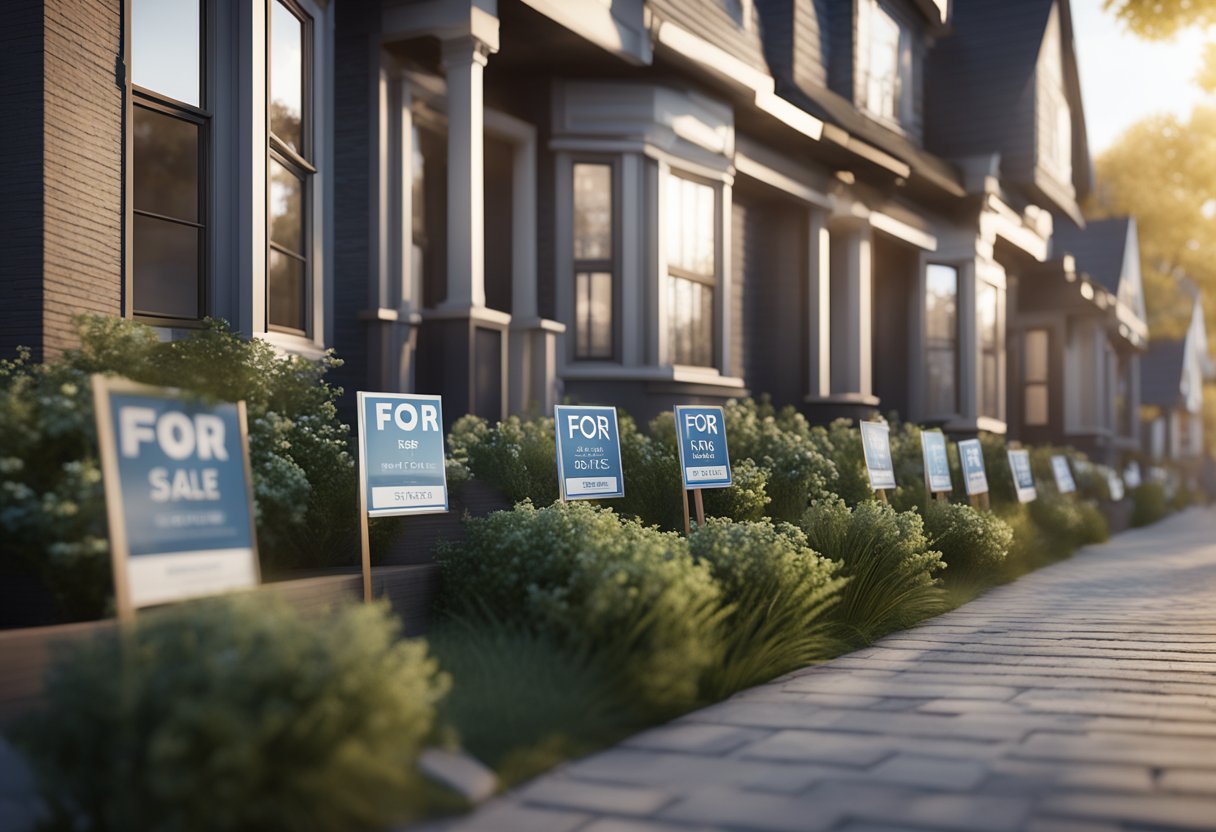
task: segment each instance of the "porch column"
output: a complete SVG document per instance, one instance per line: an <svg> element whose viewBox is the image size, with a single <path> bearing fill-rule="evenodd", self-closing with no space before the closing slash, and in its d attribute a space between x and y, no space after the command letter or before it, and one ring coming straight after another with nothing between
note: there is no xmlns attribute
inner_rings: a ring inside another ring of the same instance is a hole
<svg viewBox="0 0 1216 832"><path fill-rule="evenodd" d="M484 250L483 73L491 48L487 43L471 34L443 41L442 58L447 82L448 130L447 285L447 296L442 305L449 308L481 308L485 306Z"/></svg>
<svg viewBox="0 0 1216 832"><path fill-rule="evenodd" d="M833 395L847 395L867 400L873 398L872 375L872 353L873 283L870 227L864 219L849 217L833 224L830 257L831 270L830 303L834 325L830 332L831 354L831 390Z"/></svg>
<svg viewBox="0 0 1216 832"><path fill-rule="evenodd" d="M826 398L831 395L831 291L830 236L827 226L825 212L813 208L808 215L807 236L808 246L806 262L807 266L808 330L807 334L808 370L806 393L808 399Z"/></svg>

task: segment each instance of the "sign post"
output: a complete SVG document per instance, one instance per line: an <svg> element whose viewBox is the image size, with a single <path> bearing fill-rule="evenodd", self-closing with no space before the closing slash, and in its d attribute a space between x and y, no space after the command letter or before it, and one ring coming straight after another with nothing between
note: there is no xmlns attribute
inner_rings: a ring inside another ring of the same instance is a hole
<svg viewBox="0 0 1216 832"><path fill-rule="evenodd" d="M921 435L926 487L930 495L941 501L946 501L948 494L953 490L945 436L941 431L922 431Z"/></svg>
<svg viewBox="0 0 1216 832"><path fill-rule="evenodd" d="M705 525L705 516L701 491L705 488L727 488L733 484L726 436L724 410L718 406L684 406L676 405L675 415L682 486L682 497L685 533L690 534L690 521L688 507L688 492L693 492L698 525Z"/></svg>
<svg viewBox="0 0 1216 832"><path fill-rule="evenodd" d="M895 488L896 484L889 442L889 425L884 422L872 422L862 421L860 427L864 457L871 488L877 492L882 502L888 502L886 490Z"/></svg>
<svg viewBox="0 0 1216 832"><path fill-rule="evenodd" d="M555 410L555 426L559 493L562 501L581 499L618 498L624 496L623 469L616 411L615 407L556 405Z"/></svg>
<svg viewBox="0 0 1216 832"><path fill-rule="evenodd" d="M369 517L448 512L442 408L441 397L432 395L358 392L359 487L361 538L361 560L365 601L372 601Z"/></svg>
<svg viewBox="0 0 1216 832"><path fill-rule="evenodd" d="M1018 501L1024 503L1034 501L1037 497L1037 491L1030 462L1028 449L1007 449L1007 454Z"/></svg>
<svg viewBox="0 0 1216 832"><path fill-rule="evenodd" d="M1054 477L1057 487L1058 493L1063 494L1074 493L1077 489L1075 481L1068 463L1067 457L1063 455L1053 455L1051 459Z"/></svg>
<svg viewBox="0 0 1216 832"><path fill-rule="evenodd" d="M184 398L179 392L94 374L92 380L118 615L123 622L132 621L136 608L256 586L260 582L244 402L211 404Z"/></svg>
<svg viewBox="0 0 1216 832"><path fill-rule="evenodd" d="M981 442L977 439L969 439L957 443L965 490L973 507L989 508L989 487L987 479Z"/></svg>

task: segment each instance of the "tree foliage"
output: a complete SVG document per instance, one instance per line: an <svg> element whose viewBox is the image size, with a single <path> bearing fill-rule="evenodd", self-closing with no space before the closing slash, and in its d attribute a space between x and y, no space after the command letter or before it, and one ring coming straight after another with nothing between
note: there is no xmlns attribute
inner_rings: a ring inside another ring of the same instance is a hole
<svg viewBox="0 0 1216 832"><path fill-rule="evenodd" d="M1151 39L1168 39L1182 29L1192 26L1207 26L1216 24L1216 0L1104 0L1104 9L1111 11L1137 35Z"/></svg>
<svg viewBox="0 0 1216 832"><path fill-rule="evenodd" d="M1150 330L1154 337L1182 337L1189 321L1191 302L1187 279L1213 300L1205 303L1210 327L1216 324L1216 195L1216 107L1197 106L1188 122L1170 114L1151 117L1132 126L1096 163L1098 184L1088 211L1092 216L1133 215L1137 221L1144 287Z"/></svg>

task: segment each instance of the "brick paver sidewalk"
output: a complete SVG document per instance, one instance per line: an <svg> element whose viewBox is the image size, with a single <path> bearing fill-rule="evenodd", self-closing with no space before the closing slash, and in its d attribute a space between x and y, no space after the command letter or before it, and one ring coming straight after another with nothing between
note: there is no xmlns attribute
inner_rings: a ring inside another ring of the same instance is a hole
<svg viewBox="0 0 1216 832"><path fill-rule="evenodd" d="M460 820L427 828L484 832L739 830L846 830L852 832L943 830L1098 832L1119 829L1216 829L1216 513L1193 510L1151 528L1129 533L997 590L953 612L821 666L797 672L557 769Z"/></svg>

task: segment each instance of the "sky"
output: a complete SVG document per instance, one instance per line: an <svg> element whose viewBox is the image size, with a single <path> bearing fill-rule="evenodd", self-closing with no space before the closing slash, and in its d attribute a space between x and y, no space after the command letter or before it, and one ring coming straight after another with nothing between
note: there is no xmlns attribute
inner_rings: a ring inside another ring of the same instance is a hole
<svg viewBox="0 0 1216 832"><path fill-rule="evenodd" d="M1071 4L1090 151L1096 157L1113 144L1126 128L1150 115L1165 112L1187 117L1195 104L1206 98L1194 80L1200 68L1206 35L1202 30L1193 29L1182 32L1171 41L1161 42L1144 40L1127 31L1111 12L1103 10L1103 0L1072 0Z"/></svg>

